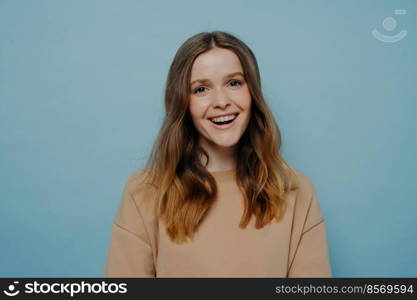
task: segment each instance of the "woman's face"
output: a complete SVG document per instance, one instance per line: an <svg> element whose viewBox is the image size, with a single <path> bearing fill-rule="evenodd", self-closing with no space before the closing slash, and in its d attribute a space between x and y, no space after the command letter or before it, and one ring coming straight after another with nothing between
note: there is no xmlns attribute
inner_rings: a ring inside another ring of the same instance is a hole
<svg viewBox="0 0 417 300"><path fill-rule="evenodd" d="M191 74L191 86L189 108L190 113L194 125L200 134L200 145L209 145L212 147L232 147L237 144L248 124L250 118L251 96L243 74L243 69L239 59L235 53L230 50L222 48L213 48L197 57L192 67Z"/></svg>

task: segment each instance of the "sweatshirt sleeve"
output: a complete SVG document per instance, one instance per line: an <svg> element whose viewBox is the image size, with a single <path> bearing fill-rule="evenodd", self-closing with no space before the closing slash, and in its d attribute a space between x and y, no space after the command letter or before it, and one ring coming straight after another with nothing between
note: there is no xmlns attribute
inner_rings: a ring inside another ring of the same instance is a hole
<svg viewBox="0 0 417 300"><path fill-rule="evenodd" d="M127 184L124 189L122 199L117 214L113 223L106 263L104 269L104 277L155 277L155 269L153 261L153 256L148 233L146 229L142 214L129 189Z"/></svg>
<svg viewBox="0 0 417 300"><path fill-rule="evenodd" d="M303 277L307 278L320 277L332 277L331 267L329 259L329 255L326 229L324 220L314 188L311 184L311 199L301 236L292 262L289 270L288 277Z"/></svg>

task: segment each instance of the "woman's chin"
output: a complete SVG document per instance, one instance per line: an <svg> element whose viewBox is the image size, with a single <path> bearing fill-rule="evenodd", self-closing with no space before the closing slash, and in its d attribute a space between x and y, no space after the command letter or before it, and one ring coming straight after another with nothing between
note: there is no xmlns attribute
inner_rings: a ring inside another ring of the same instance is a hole
<svg viewBox="0 0 417 300"><path fill-rule="evenodd" d="M212 145L218 148L229 148L234 147L237 143L239 141L235 140L231 140L229 141L211 141Z"/></svg>

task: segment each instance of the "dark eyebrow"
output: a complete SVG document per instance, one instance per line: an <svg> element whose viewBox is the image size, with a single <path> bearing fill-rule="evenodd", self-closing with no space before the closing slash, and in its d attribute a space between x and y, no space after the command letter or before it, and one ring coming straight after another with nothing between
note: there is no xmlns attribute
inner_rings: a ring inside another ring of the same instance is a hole
<svg viewBox="0 0 417 300"><path fill-rule="evenodd" d="M244 74L243 73L239 71L240 72L235 72L227 75L223 77L225 78L222 79L230 78L237 75L242 75L240 76L244 77ZM192 85L196 82L204 83L209 82L211 81L208 79L197 79L193 81L189 84Z"/></svg>

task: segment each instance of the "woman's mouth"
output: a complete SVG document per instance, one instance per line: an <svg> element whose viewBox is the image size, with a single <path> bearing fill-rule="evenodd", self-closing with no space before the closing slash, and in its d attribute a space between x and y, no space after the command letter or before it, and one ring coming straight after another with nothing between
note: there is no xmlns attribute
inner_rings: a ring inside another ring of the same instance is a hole
<svg viewBox="0 0 417 300"><path fill-rule="evenodd" d="M232 127L235 122L239 114L238 113L236 114L232 114L230 115L217 118L210 118L208 119L213 126L214 127L218 129L226 129Z"/></svg>

